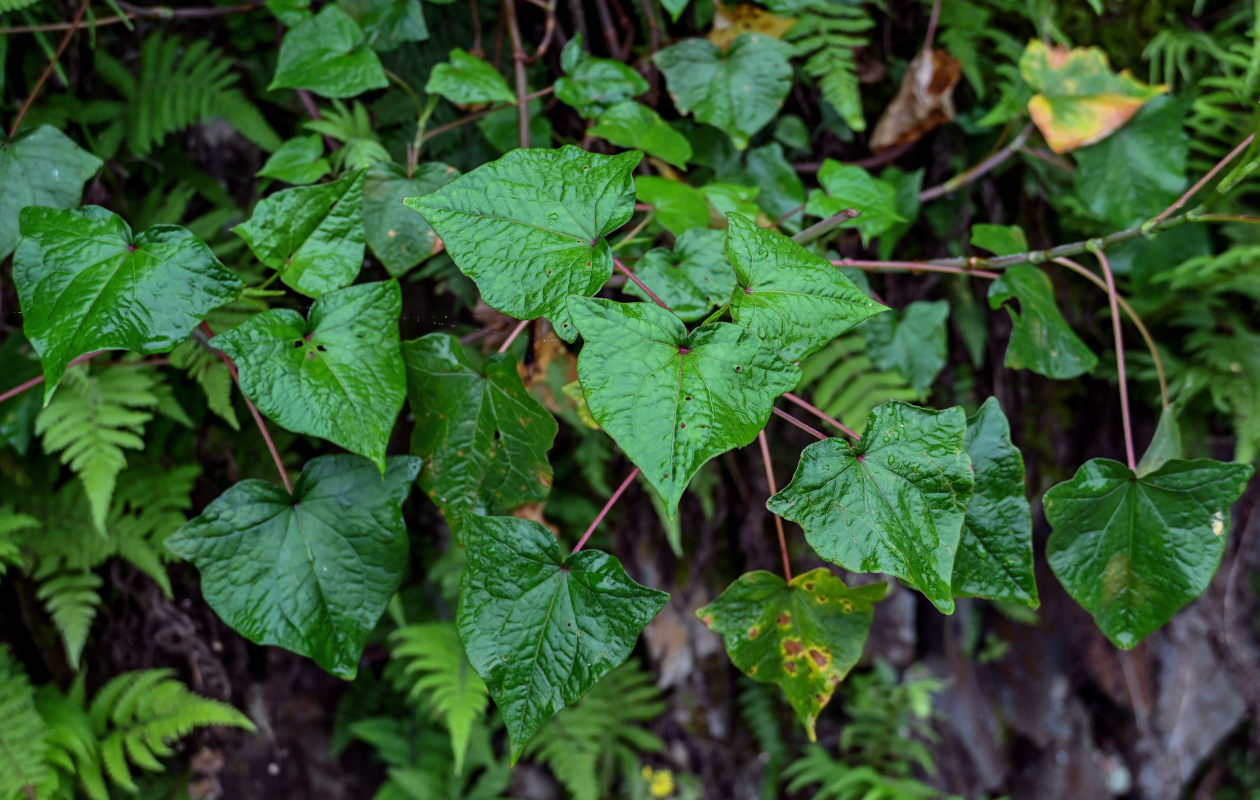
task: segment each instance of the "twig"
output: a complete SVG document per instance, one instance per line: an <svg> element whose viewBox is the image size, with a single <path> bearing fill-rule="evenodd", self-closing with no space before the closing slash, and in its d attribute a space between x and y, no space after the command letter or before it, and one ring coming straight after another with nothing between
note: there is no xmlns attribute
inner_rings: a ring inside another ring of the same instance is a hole
<svg viewBox="0 0 1260 800"><path fill-rule="evenodd" d="M653 301L665 310L670 311L670 307L663 301L649 288L627 267L618 259L614 258L614 265L620 271Z"/></svg>
<svg viewBox="0 0 1260 800"><path fill-rule="evenodd" d="M497 352L501 354L507 351L514 341L525 329L533 321L529 319L525 319L520 321L513 329L501 345Z"/></svg>
<svg viewBox="0 0 1260 800"><path fill-rule="evenodd" d="M923 48L924 51L930 51L933 46L935 37L937 30L941 8L941 0L934 0L929 19L928 28L925 37Z"/></svg>
<svg viewBox="0 0 1260 800"><path fill-rule="evenodd" d="M44 382L45 377L41 375L27 381L0 394L0 404ZM74 359L67 364L66 369L76 366L94 358L106 352L105 350L99 350L94 352L80 356Z"/></svg>
<svg viewBox="0 0 1260 800"><path fill-rule="evenodd" d="M1137 330L1145 343L1150 354L1156 370L1161 395L1162 405L1167 406L1170 401L1164 364L1150 332L1146 325L1127 300L1121 295L1117 295L1117 301ZM1060 258L1053 261L1058 264L1085 277L1105 292L1107 288L1105 281L1087 268L1078 263L1065 258Z"/></svg>
<svg viewBox="0 0 1260 800"><path fill-rule="evenodd" d="M477 111L460 118L427 131L422 138L422 141L427 141L436 136L477 120L494 113L513 106L513 104L502 104ZM547 95L554 91L554 86L546 88L526 95L527 102Z"/></svg>
<svg viewBox="0 0 1260 800"><path fill-rule="evenodd" d="M9 132L10 140L15 136L24 117L49 77L52 73L75 33L79 28L91 0L83 0L72 19L70 26L63 37L52 58L41 73L14 120Z"/></svg>
<svg viewBox="0 0 1260 800"><path fill-rule="evenodd" d="M572 550L571 555L580 552L590 537L621 496L641 471L636 466L633 471L625 478L621 484L613 493Z"/></svg>
<svg viewBox="0 0 1260 800"><path fill-rule="evenodd" d="M856 441L861 437L854 431L822 410L818 408L791 392L787 392L782 395L787 400L808 411L852 438Z"/></svg>
<svg viewBox="0 0 1260 800"><path fill-rule="evenodd" d="M220 350L211 347L226 366L244 401L263 438L284 486L289 495L293 495L293 487L284 464L261 415L257 408L245 394L240 384L239 374L235 365L229 356ZM214 335L208 324L203 321L199 327L208 338L212 338Z"/></svg>
<svg viewBox="0 0 1260 800"><path fill-rule="evenodd" d="M557 0L549 0L549 2L539 3L546 11L543 36L536 49L534 54L526 59L527 63L536 63L546 55L556 31L556 6Z"/></svg>
<svg viewBox="0 0 1260 800"><path fill-rule="evenodd" d="M799 244L806 244L819 238L834 229L859 216L861 212L852 208L847 208L808 227L791 237L793 241Z"/></svg>
<svg viewBox="0 0 1260 800"><path fill-rule="evenodd" d="M517 100L519 147L524 148L530 147L530 123L527 98L528 90L526 67L526 55L521 37L514 0L504 0L505 19L512 48Z"/></svg>
<svg viewBox="0 0 1260 800"><path fill-rule="evenodd" d="M1190 198L1196 194L1230 162L1248 147L1254 139L1255 133L1249 135L1215 165L1174 202L1147 224L1158 224L1183 207Z"/></svg>
<svg viewBox="0 0 1260 800"><path fill-rule="evenodd" d="M776 514L772 514L775 524L785 579L789 583L793 581L784 527L782 518ZM769 491L772 497L778 492L773 472L773 468L766 435L764 429L758 433L758 442L763 460Z"/></svg>
<svg viewBox="0 0 1260 800"><path fill-rule="evenodd" d="M866 271L879 271L902 270L914 272L929 272L964 275L969 275L990 280L995 280L1000 277L999 273L965 267L944 266L939 264L928 262L896 261L873 261L849 259L835 259L831 263L836 266L852 267Z"/></svg>
<svg viewBox="0 0 1260 800"><path fill-rule="evenodd" d="M987 174L1000 165L1021 149L1034 129L1034 125L1030 122L1006 146L972 167L937 186L920 191L919 199L921 203L929 202L975 181Z"/></svg>
<svg viewBox="0 0 1260 800"><path fill-rule="evenodd" d="M127 22L139 18L145 18L161 20L182 19L197 19L222 16L253 11L263 7L259 1L236 6L203 8L172 8L165 6L151 8L133 7L123 15L97 18L84 27L91 29ZM41 24L12 26L0 28L0 36L29 33L37 33L70 30L75 27L73 21Z"/></svg>
<svg viewBox="0 0 1260 800"><path fill-rule="evenodd" d="M643 219L632 228L629 232L625 234L613 248L614 250L628 243L646 227L654 217L654 209L649 208Z"/></svg>
<svg viewBox="0 0 1260 800"><path fill-rule="evenodd" d="M806 432L821 440L830 438L825 434L810 426L806 423L787 413L776 407L772 407L772 412L776 415L780 417Z"/></svg>
<svg viewBox="0 0 1260 800"><path fill-rule="evenodd" d="M1090 247L1091 251L1099 261L1106 284L1109 303L1111 309L1114 343L1116 353L1123 428L1128 465L1131 470L1136 470L1136 462L1129 406L1123 339L1117 299L1118 295L1115 286L1114 277L1107 258L1100 247Z"/></svg>

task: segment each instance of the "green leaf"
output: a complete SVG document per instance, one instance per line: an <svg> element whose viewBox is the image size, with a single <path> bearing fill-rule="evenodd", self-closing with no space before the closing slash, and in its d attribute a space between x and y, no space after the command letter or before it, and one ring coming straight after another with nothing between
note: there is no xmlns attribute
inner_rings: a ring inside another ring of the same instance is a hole
<svg viewBox="0 0 1260 800"><path fill-rule="evenodd" d="M797 361L822 347L863 320L888 309L872 300L825 259L812 253L781 234L758 227L753 221L736 214L730 214L726 252L736 272L737 284L731 296L731 313L735 323L747 328L771 345L788 361Z"/></svg>
<svg viewBox="0 0 1260 800"><path fill-rule="evenodd" d="M561 337L570 342L576 338L565 302L570 295L593 295L612 276L612 253L604 237L628 222L634 210L634 189L631 173L642 157L636 152L607 156L591 154L570 145L556 150L521 148L470 172L433 193L403 201L434 227L460 271L476 282L486 303L518 320L546 316Z"/></svg>
<svg viewBox="0 0 1260 800"><path fill-rule="evenodd" d="M860 329L867 344L867 353L880 370L894 370L901 374L922 397L926 396L931 386L945 365L947 340L946 323L950 310L948 301L913 301L903 310L877 315L862 325Z"/></svg>
<svg viewBox="0 0 1260 800"><path fill-rule="evenodd" d="M676 316L650 303L621 304L606 300L574 297L569 301L574 320L585 341L578 360L578 374L591 413L663 497L670 517L677 514L677 505L692 476L708 460L728 450L749 444L766 425L774 399L795 387L801 370L785 361L748 330L726 323L705 324L689 333Z"/></svg>
<svg viewBox="0 0 1260 800"><path fill-rule="evenodd" d="M392 277L400 277L415 266L438 252L439 244L433 229L419 216L403 205L404 198L431 193L458 176L456 169L438 161L418 166L412 177L408 178L404 168L394 163L377 164L369 168L363 189L363 221L367 244Z"/></svg>
<svg viewBox="0 0 1260 800"><path fill-rule="evenodd" d="M677 22L681 14L689 4L690 0L662 0L662 5L665 10L669 12L672 21Z"/></svg>
<svg viewBox="0 0 1260 800"><path fill-rule="evenodd" d="M327 159L323 157L324 145L322 137L316 133L306 136L299 136L285 142L271 155L257 175L261 177L271 178L295 185L309 184L315 182L332 170Z"/></svg>
<svg viewBox="0 0 1260 800"><path fill-rule="evenodd" d="M275 74L269 90L284 88L305 89L328 98L346 98L388 86L388 81L378 56L365 41L363 33L351 17L334 4L328 4L317 14L302 21L286 33L280 47Z"/></svg>
<svg viewBox="0 0 1260 800"><path fill-rule="evenodd" d="M1069 594L1093 616L1099 627L1116 646L1130 650L1206 589L1225 549L1230 506L1242 493L1254 470L1250 465L1202 460L1170 460L1154 471L1140 477L1120 462L1094 458L1083 465L1071 479L1047 491L1043 507L1053 531L1046 545L1049 566Z"/></svg>
<svg viewBox="0 0 1260 800"><path fill-rule="evenodd" d="M656 111L644 105L631 101L625 101L612 106L600 115L596 124L587 129L587 133L604 139L622 148L637 149L683 169L693 153L686 137L667 124Z"/></svg>
<svg viewBox="0 0 1260 800"><path fill-rule="evenodd" d="M11 140L0 142L0 184L4 189L0 194L0 259L4 259L17 247L21 237L19 229L19 213L25 207L36 206L63 209L79 205L84 183L95 174L102 164L100 159L84 150L57 129L47 125L40 126Z"/></svg>
<svg viewBox="0 0 1260 800"><path fill-rule="evenodd" d="M1176 419L1177 413L1174 406L1163 406L1163 408L1153 437L1137 466L1137 477L1142 477L1157 470L1170 460L1183 458L1183 452L1180 429Z"/></svg>
<svg viewBox="0 0 1260 800"><path fill-rule="evenodd" d="M450 52L449 61L434 65L424 89L426 93L439 95L451 102L460 105L469 105L481 103L515 103L516 96L500 73L491 65L459 48L454 48Z"/></svg>
<svg viewBox="0 0 1260 800"><path fill-rule="evenodd" d="M617 60L595 57L585 52L582 37L579 33L564 48L561 59L562 67L566 74L555 82L555 94L558 99L578 111L581 116L588 119L598 118L611 108L648 91L649 83L630 66Z"/></svg>
<svg viewBox="0 0 1260 800"><path fill-rule="evenodd" d="M760 189L757 199L758 206L773 220L783 220L780 227L786 231L794 231L799 229L802 216L800 207L804 205L806 196L803 184L792 164L788 161L780 144L776 142L748 150L746 158L746 173Z"/></svg>
<svg viewBox="0 0 1260 800"><path fill-rule="evenodd" d="M635 188L639 199L653 208L656 221L678 237L692 228L707 228L710 220L709 203L701 191L682 182L655 176L642 176L635 179Z"/></svg>
<svg viewBox="0 0 1260 800"><path fill-rule="evenodd" d="M635 584L614 557L592 549L566 556L552 533L538 523L512 517L469 517L464 531L468 562L462 577L457 622L469 661L486 682L508 729L513 763L534 733L560 709L579 700L602 676L626 660L642 630L666 604L670 595Z"/></svg>
<svg viewBox="0 0 1260 800"><path fill-rule="evenodd" d="M888 585L882 582L851 589L824 567L797 576L789 583L766 570L743 574L712 602L696 611L697 616L708 627L723 636L727 652L735 666L756 681L779 684L804 725L811 741L816 740L815 722L838 686L861 656L872 621L874 604L883 598Z"/></svg>
<svg viewBox="0 0 1260 800"><path fill-rule="evenodd" d="M1012 368L1026 368L1043 375L1058 379L1073 378L1090 371L1097 363L1097 358L1070 328L1058 308L1050 280L1039 268L1029 264L1019 264L1008 268L990 286L988 296L990 308L997 309L1013 298L1019 300L1020 312L1008 307L1013 327L1005 358L1005 366Z"/></svg>
<svg viewBox="0 0 1260 800"><path fill-rule="evenodd" d="M919 169L908 173L895 166L890 166L881 172L880 181L893 187L896 212L904 219L892 225L879 236L878 247L878 259L885 260L892 258L900 241L913 227L919 216L921 205L920 197L925 170Z"/></svg>
<svg viewBox="0 0 1260 800"><path fill-rule="evenodd" d="M1075 179L1076 195L1095 218L1118 228L1126 228L1154 217L1175 200L1186 187L1186 171L1189 143L1184 127L1188 111L1188 102L1164 96L1153 99L1127 125L1102 141L1074 152L1077 168Z"/></svg>
<svg viewBox="0 0 1260 800"><path fill-rule="evenodd" d="M1060 154L1099 141L1121 127L1148 101L1166 91L1166 86L1149 86L1137 80L1126 70L1118 74L1112 72L1107 55L1097 47L1069 49L1061 46L1048 47L1041 40L1031 40L1019 61L1020 74L1038 92L1028 102L1028 111L1052 150Z"/></svg>
<svg viewBox="0 0 1260 800"><path fill-rule="evenodd" d="M792 69L789 60L791 48L781 41L761 34L747 33L738 36L726 52L705 38L689 38L657 52L652 59L664 74L670 94L681 113L694 115L697 120L727 132L737 147L743 150L751 137L774 118L791 87Z"/></svg>
<svg viewBox="0 0 1260 800"><path fill-rule="evenodd" d="M167 352L185 339L210 310L234 300L243 284L201 240L180 226L158 225L136 236L120 217L100 207L90 206L75 210L28 207L21 212L22 242L13 259L13 276L24 317L23 330L43 362L45 378L45 404L50 399L70 361L79 356L101 349L123 349L148 354Z"/></svg>
<svg viewBox="0 0 1260 800"><path fill-rule="evenodd" d="M252 316L243 323L213 338L210 344L230 356L238 367L242 392L268 417L290 431L320 437L370 459L384 472L385 449L405 395L405 372L400 349L398 323L401 310L401 293L395 281L355 285L326 295L311 306L308 320L292 309L275 309Z"/></svg>
<svg viewBox="0 0 1260 800"><path fill-rule="evenodd" d="M1011 255L1029 250L1028 242L1021 227L1017 225L1006 226L982 223L972 225L970 243L974 247L985 249L999 256Z"/></svg>
<svg viewBox="0 0 1260 800"><path fill-rule="evenodd" d="M897 189L887 182L874 178L861 167L839 163L831 159L825 159L819 171L818 180L823 189L810 192L805 211L807 215L827 218L849 209L857 210L859 216L843 223L840 227L852 227L858 230L864 243L893 227L896 223L905 221L897 210Z"/></svg>
<svg viewBox="0 0 1260 800"><path fill-rule="evenodd" d="M354 19L373 48L379 52L392 51L409 42L425 41L430 37L420 0L337 0L339 6Z"/></svg>
<svg viewBox="0 0 1260 800"><path fill-rule="evenodd" d="M365 641L400 584L407 564L408 538L400 509L422 464L411 456L390 457L383 478L369 461L353 456L320 456L307 461L291 495L282 488L263 480L246 480L235 484L165 541L170 552L193 563L201 572L201 590L210 605L225 623L254 643L280 646L312 659L338 677L354 678Z"/></svg>
<svg viewBox="0 0 1260 800"><path fill-rule="evenodd" d="M314 299L354 282L362 266L365 241L363 218L364 171L357 171L330 183L284 189L260 201L249 220L230 229L245 240L260 261L280 273L280 279L288 286Z"/></svg>
<svg viewBox="0 0 1260 800"><path fill-rule="evenodd" d="M964 441L966 419L960 407L934 411L895 401L873 409L857 446L832 437L806 447L791 483L766 502L770 511L802 525L810 544L821 558L856 572L881 572L907 580L946 614L954 611L951 577L966 508L973 490L973 474Z"/></svg>
<svg viewBox="0 0 1260 800"><path fill-rule="evenodd" d="M546 456L559 429L554 418L529 395L516 368L516 357L509 353L496 354L479 363L471 359L458 339L448 334L433 334L403 343L403 357L406 365L408 397L415 420L410 451L426 461L418 482L443 513L453 531L458 534L466 515L504 513L522 504L544 500L552 483L552 470Z"/></svg>
<svg viewBox="0 0 1260 800"><path fill-rule="evenodd" d="M635 267L635 274L660 297L682 321L697 321L703 319L715 307L729 300L735 285L735 274L728 262L724 248L726 238L724 232L705 228L694 228L677 237L672 251L666 248L654 248L646 253ZM625 293L645 300L650 299L634 283L627 283L624 288Z"/></svg>
<svg viewBox="0 0 1260 800"><path fill-rule="evenodd" d="M29 447L34 421L43 406L42 397L38 392L26 391L19 393L0 403L0 443L6 443L21 456L25 456ZM0 344L0 395L38 376L42 371L39 361L27 354L26 339L19 331L7 336L4 342Z"/></svg>
<svg viewBox="0 0 1260 800"><path fill-rule="evenodd" d="M953 568L952 584L955 596L971 596L1038 607L1039 599L1034 576L1031 509L1025 494L1024 464L1021 454L1011 441L1009 425L996 398L990 396L967 422L965 444L975 476L973 496L966 509L961 540Z"/></svg>

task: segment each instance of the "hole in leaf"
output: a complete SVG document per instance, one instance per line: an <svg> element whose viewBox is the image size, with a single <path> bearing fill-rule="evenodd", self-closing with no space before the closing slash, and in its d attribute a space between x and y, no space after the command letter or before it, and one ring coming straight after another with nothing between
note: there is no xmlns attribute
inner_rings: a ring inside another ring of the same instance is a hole
<svg viewBox="0 0 1260 800"><path fill-rule="evenodd" d="M300 340L295 340L293 343L293 347L296 348L301 348L303 345L303 341L299 339Z"/></svg>
<svg viewBox="0 0 1260 800"><path fill-rule="evenodd" d="M742 366L736 366L734 370L738 373L742 373L743 369L742 370Z"/></svg>

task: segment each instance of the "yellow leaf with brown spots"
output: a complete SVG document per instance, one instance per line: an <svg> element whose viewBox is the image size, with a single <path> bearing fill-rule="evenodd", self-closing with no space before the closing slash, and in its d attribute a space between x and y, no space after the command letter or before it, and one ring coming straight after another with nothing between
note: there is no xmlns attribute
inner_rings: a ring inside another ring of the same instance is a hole
<svg viewBox="0 0 1260 800"><path fill-rule="evenodd" d="M744 33L757 33L780 39L794 25L796 20L792 18L779 17L756 5L745 3L730 7L718 4L714 15L713 28L707 35L708 39L723 49L727 49L737 36Z"/></svg>
<svg viewBox="0 0 1260 800"><path fill-rule="evenodd" d="M1106 53L1095 47L1070 49L1060 46L1048 47L1039 40L1032 40L1022 55L1019 66L1021 74L1037 93L1028 102L1029 113L1051 149L1060 154L1097 142L1119 129L1147 102L1167 90L1166 85L1150 86L1139 81L1126 70L1116 73L1112 71Z"/></svg>
<svg viewBox="0 0 1260 800"><path fill-rule="evenodd" d="M738 668L757 681L775 683L781 687L806 728L809 738L814 741L817 716L830 700L836 688L860 658L873 617L873 605L885 596L886 583L850 588L823 567L796 577L789 583L769 572L757 571L742 575L711 603L696 612L702 623L723 636L729 657Z"/></svg>

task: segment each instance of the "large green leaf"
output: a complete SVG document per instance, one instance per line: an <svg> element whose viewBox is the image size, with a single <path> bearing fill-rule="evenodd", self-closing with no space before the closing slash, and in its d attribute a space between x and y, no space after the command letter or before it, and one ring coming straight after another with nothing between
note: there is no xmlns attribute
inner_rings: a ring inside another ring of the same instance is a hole
<svg viewBox="0 0 1260 800"><path fill-rule="evenodd" d="M185 339L210 310L232 301L243 285L196 236L178 225L158 225L136 236L122 219L104 208L89 206L73 211L28 206L20 213L23 240L13 259L13 276L23 313L23 330L43 362L45 378L45 403L51 397L69 362L81 355L100 349L124 349L144 353L167 352Z"/></svg>
<svg viewBox="0 0 1260 800"><path fill-rule="evenodd" d="M852 227L858 230L864 242L887 231L898 223L906 221L897 209L897 188L888 182L875 178L863 169L855 165L842 164L827 158L819 169L818 180L823 189L811 191L805 210L806 214L823 218L830 217L849 209L859 212L856 217L843 223L842 227Z"/></svg>
<svg viewBox="0 0 1260 800"><path fill-rule="evenodd" d="M870 413L862 438L855 447L832 437L806 447L791 483L767 501L770 511L802 525L810 544L821 557L852 571L881 572L908 580L946 614L954 609L951 578L966 508L973 490L973 474L964 441L966 418L961 408L930 410L895 401L879 406Z"/></svg>
<svg viewBox="0 0 1260 800"><path fill-rule="evenodd" d="M605 300L573 297L569 305L585 343L578 359L578 374L590 412L661 495L671 518L692 476L708 460L728 450L749 444L766 425L775 398L795 387L801 370L778 356L754 334L729 323L707 323L689 333L677 317L655 305L645 303L623 304Z"/></svg>
<svg viewBox="0 0 1260 800"><path fill-rule="evenodd" d="M762 34L746 33L738 36L726 52L705 38L689 38L657 52L652 59L665 75L669 92L680 112L694 114L696 119L728 133L739 149L746 147L750 138L774 118L791 87L792 69L789 60L791 49L786 43Z"/></svg>
<svg viewBox="0 0 1260 800"><path fill-rule="evenodd" d="M642 157L637 151L616 156L593 155L570 145L557 149L517 149L462 176L433 193L405 200L406 205L423 216L442 238L446 248L460 270L476 282L486 303L519 320L547 316L561 337L570 342L576 338L565 303L570 295L593 295L612 275L613 257L605 237L630 220L635 202L631 173Z"/></svg>
<svg viewBox="0 0 1260 800"><path fill-rule="evenodd" d="M951 309L947 300L933 301L913 301L903 310L879 314L863 324L860 329L867 346L867 353L876 366L883 370L894 370L900 374L924 397L946 363L947 330L945 325Z"/></svg>
<svg viewBox="0 0 1260 800"><path fill-rule="evenodd" d="M641 150L682 169L692 154L691 146L685 136L666 123L654 109L636 102L626 101L612 106L603 112L596 123L587 130L588 135L599 137L621 147Z"/></svg>
<svg viewBox="0 0 1260 800"><path fill-rule="evenodd" d="M1122 463L1106 459L1093 459L1085 463L1070 480L1052 487L1044 497L1044 510L1053 532L1046 545L1050 567L1069 594L1093 616L1100 629L1117 646L1128 650L1168 621L1180 608L1206 590L1224 552L1229 524L1229 507L1242 493L1254 469L1249 465L1202 460L1170 460L1154 471L1140 477Z"/></svg>
<svg viewBox="0 0 1260 800"><path fill-rule="evenodd" d="M250 219L231 229L246 241L260 261L280 273L280 278L286 285L313 298L353 283L362 266L365 241L363 214L364 190L364 172L357 171L330 183L296 187L280 191L260 201Z"/></svg>
<svg viewBox="0 0 1260 800"><path fill-rule="evenodd" d="M687 321L701 320L716 306L728 301L735 286L735 274L725 254L725 234L721 231L694 227L676 238L673 249L655 248L647 252L635 267L636 275L663 300L680 319ZM649 299L634 283L627 283L624 288L627 293L645 300Z"/></svg>
<svg viewBox="0 0 1260 800"><path fill-rule="evenodd" d="M1018 264L1007 269L991 284L988 295L990 308L997 309L1012 299L1018 299L1020 312L1008 307L1013 327L1005 358L1005 366L1012 368L1026 368L1051 378L1064 379L1076 377L1089 371L1097 364L1097 358L1070 328L1058 308L1050 280L1039 268L1029 264Z"/></svg>
<svg viewBox="0 0 1260 800"><path fill-rule="evenodd" d="M990 396L967 422L965 444L974 472L974 491L965 513L961 540L953 568L952 585L955 596L975 596L1038 607L1039 599L1034 576L1031 509L1025 493L1023 457L1011 441L1008 422L996 398Z"/></svg>
<svg viewBox="0 0 1260 800"><path fill-rule="evenodd" d="M553 534L539 523L515 518L470 516L465 525L467 564L462 577L457 622L469 661L485 681L508 729L513 762L540 726L562 708L576 701L605 674L626 660L644 626L668 603L668 594L643 587L629 578L616 558L593 549L566 556Z"/></svg>
<svg viewBox="0 0 1260 800"><path fill-rule="evenodd" d="M630 66L617 60L595 57L585 52L582 35L578 34L562 50L561 65L565 74L555 82L555 97L579 112L584 118L595 119L612 107L648 91L649 83Z"/></svg>
<svg viewBox="0 0 1260 800"><path fill-rule="evenodd" d="M459 174L454 168L438 161L420 165L409 179L403 166L392 163L381 163L369 168L363 188L363 222L367 244L392 277L399 277L438 251L439 243L433 229L419 216L403 205L403 198L430 193L453 180Z"/></svg>
<svg viewBox="0 0 1260 800"><path fill-rule="evenodd" d="M0 197L0 260L12 253L20 241L19 212L27 206L41 206L60 209L71 208L79 204L85 182L103 165L100 159L84 150L57 129L47 125L42 125L9 141L0 141Z"/></svg>
<svg viewBox="0 0 1260 800"><path fill-rule="evenodd" d="M240 325L212 338L211 344L231 357L238 365L242 392L266 415L288 430L319 437L371 459L383 472L386 446L404 399L406 384L398 331L402 295L395 281L361 284L331 293L313 303L307 319L292 309L273 309L253 316Z"/></svg>
<svg viewBox="0 0 1260 800"><path fill-rule="evenodd" d="M735 323L748 328L780 352L788 361L797 361L822 347L863 320L887 309L873 300L844 276L827 260L812 253L779 233L761 228L746 217L730 213L726 249L737 276L737 284L730 298L732 317Z"/></svg>
<svg viewBox="0 0 1260 800"><path fill-rule="evenodd" d="M883 598L888 585L882 582L851 589L824 567L797 576L789 583L769 572L759 571L743 574L716 599L696 612L702 623L723 636L727 652L735 666L756 681L779 684L804 725L811 741L816 739L815 722L837 687L861 656L872 620L874 604Z"/></svg>
<svg viewBox="0 0 1260 800"><path fill-rule="evenodd" d="M328 4L318 14L304 20L287 32L281 44L274 77L269 89L290 88L305 89L325 97L336 98L352 97L373 89L386 88L388 81L380 61L354 20L334 4Z"/></svg>
<svg viewBox="0 0 1260 800"><path fill-rule="evenodd" d="M503 513L522 504L544 500L552 483L552 470L546 456L559 429L555 420L525 389L512 354L496 354L479 363L470 358L456 337L447 334L432 334L403 344L409 402L415 419L410 451L426 461L418 481L458 534L465 515Z"/></svg>
<svg viewBox="0 0 1260 800"><path fill-rule="evenodd" d="M516 96L500 73L491 65L459 48L454 48L450 53L448 62L440 63L433 67L425 87L426 93L439 95L456 104L466 105L491 102L504 103L515 102Z"/></svg>
<svg viewBox="0 0 1260 800"><path fill-rule="evenodd" d="M365 641L400 584L407 565L408 539L400 508L422 463L419 458L390 457L384 477L368 461L354 456L319 456L306 463L291 495L282 488L260 479L236 483L165 541L169 551L194 563L201 572L203 596L223 621L249 640L266 645L276 645L314 659L323 668L342 678L354 678Z"/></svg>

